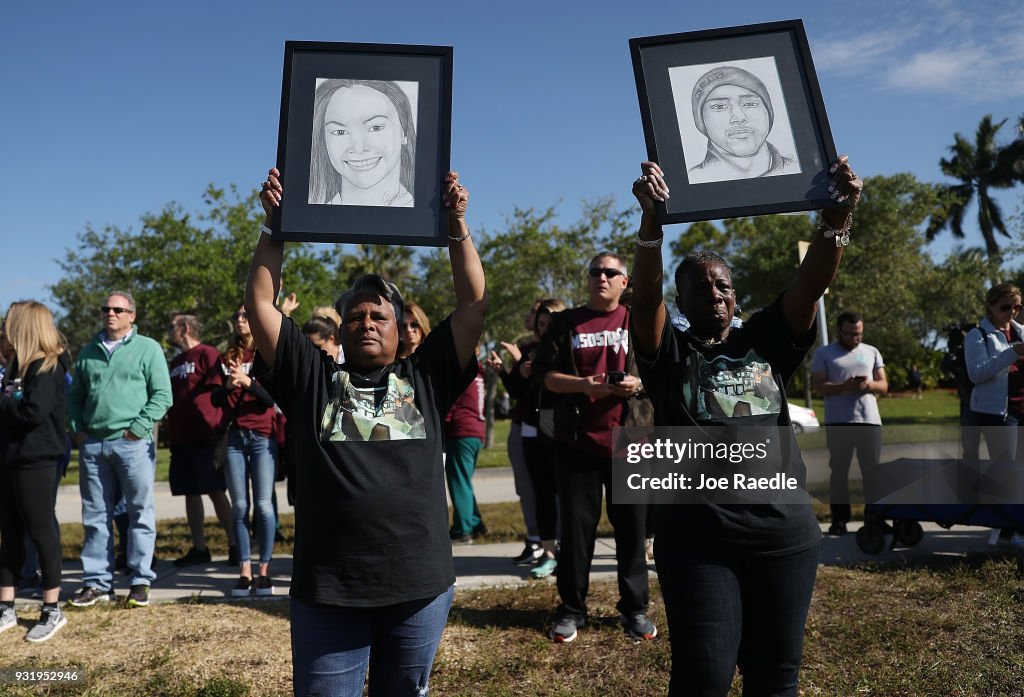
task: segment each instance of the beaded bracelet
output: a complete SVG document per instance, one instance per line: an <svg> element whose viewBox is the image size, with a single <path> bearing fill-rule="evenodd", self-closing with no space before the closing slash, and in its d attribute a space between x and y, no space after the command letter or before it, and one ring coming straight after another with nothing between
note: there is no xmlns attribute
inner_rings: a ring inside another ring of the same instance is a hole
<svg viewBox="0 0 1024 697"><path fill-rule="evenodd" d="M662 246L664 239L664 235L652 240L645 240L641 239L638 233L635 239L637 245L646 248L659 248Z"/></svg>

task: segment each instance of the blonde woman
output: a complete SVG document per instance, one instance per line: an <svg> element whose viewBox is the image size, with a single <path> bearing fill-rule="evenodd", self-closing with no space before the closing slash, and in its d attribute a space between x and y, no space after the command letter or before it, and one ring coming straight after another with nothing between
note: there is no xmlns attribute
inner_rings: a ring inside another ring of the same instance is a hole
<svg viewBox="0 0 1024 697"><path fill-rule="evenodd" d="M41 642L52 638L67 622L58 605L61 580L61 553L59 531L54 518L54 494L58 460L65 455L67 444L65 427L66 379L70 364L63 340L47 307L34 301L12 303L6 315L2 333L3 352L11 356L0 392L0 632L17 625L14 609L15 585L24 557L24 537L26 532L39 551L43 586L43 607L40 620L25 636L28 641Z"/></svg>
<svg viewBox="0 0 1024 697"><path fill-rule="evenodd" d="M399 334L400 340L398 358L408 358L423 342L430 333L431 329L429 318L421 307L413 302L407 302L405 306L405 313L399 327Z"/></svg>

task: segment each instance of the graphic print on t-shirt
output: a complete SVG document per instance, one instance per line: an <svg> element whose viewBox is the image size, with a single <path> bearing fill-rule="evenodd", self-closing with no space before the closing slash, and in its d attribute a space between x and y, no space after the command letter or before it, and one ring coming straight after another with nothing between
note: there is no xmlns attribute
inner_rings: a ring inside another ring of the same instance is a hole
<svg viewBox="0 0 1024 697"><path fill-rule="evenodd" d="M371 441L417 439L426 439L425 419L414 403L414 389L408 380L389 373L387 384L368 388L357 388L352 385L349 372L342 370L334 374L332 384L332 394L323 414L321 441Z"/></svg>
<svg viewBox="0 0 1024 697"><path fill-rule="evenodd" d="M750 349L745 356L736 358L720 355L707 360L699 352L694 354L690 362L692 379L696 383L692 392L697 394L696 414L699 421L767 414L777 414L781 412L783 401L780 391L773 377L770 363Z"/></svg>

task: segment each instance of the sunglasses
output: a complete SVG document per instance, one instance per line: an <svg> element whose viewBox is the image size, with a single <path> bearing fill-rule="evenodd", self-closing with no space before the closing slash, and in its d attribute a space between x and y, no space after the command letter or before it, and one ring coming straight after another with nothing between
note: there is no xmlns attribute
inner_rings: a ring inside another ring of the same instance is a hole
<svg viewBox="0 0 1024 697"><path fill-rule="evenodd" d="M247 313L245 312L240 311L233 314L232 317L234 320L243 319L247 319Z"/></svg>
<svg viewBox="0 0 1024 697"><path fill-rule="evenodd" d="M625 275L624 272L614 268L604 268L596 267L588 269L588 275L592 278L597 278L603 275L610 279L621 275Z"/></svg>
<svg viewBox="0 0 1024 697"><path fill-rule="evenodd" d="M105 306L101 306L100 310L102 314L107 314L112 311L117 315L132 312L132 310L128 308L120 307Z"/></svg>
<svg viewBox="0 0 1024 697"><path fill-rule="evenodd" d="M1005 312L1012 310L1014 313L1019 312L1022 308L1022 304L1006 304L1000 306L999 309L1000 311Z"/></svg>
<svg viewBox="0 0 1024 697"><path fill-rule="evenodd" d="M407 322L402 324L402 330L419 330L421 325L417 322Z"/></svg>

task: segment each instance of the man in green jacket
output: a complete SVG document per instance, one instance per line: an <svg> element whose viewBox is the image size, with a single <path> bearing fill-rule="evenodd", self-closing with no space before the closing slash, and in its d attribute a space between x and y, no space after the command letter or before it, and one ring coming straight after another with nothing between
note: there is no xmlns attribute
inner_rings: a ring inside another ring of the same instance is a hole
<svg viewBox="0 0 1024 697"><path fill-rule="evenodd" d="M151 567L156 536L153 491L155 474L150 455L154 423L164 416L172 402L170 378L162 347L153 339L139 335L133 325L137 307L130 292L113 291L100 309L106 327L79 352L68 403L70 426L80 457L80 486L83 514L84 539L82 555L84 586L68 601L74 606L89 606L98 602L112 600L114 555L110 527L118 483L126 501L129 516L128 545L128 565L131 578L127 604L135 606L148 606L149 587L156 576Z"/></svg>

